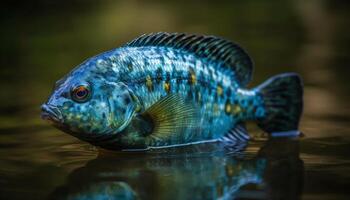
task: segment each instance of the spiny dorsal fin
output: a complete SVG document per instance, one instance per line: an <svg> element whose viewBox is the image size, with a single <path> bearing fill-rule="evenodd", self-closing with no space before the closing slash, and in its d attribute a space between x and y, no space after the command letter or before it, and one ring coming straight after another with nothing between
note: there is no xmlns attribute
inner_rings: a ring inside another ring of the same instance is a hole
<svg viewBox="0 0 350 200"><path fill-rule="evenodd" d="M134 47L151 46L159 46L170 47L183 50L188 52L193 53L197 56L203 58L207 58L213 61L220 62L231 69L235 72L235 77L238 81L240 86L246 86L249 82L251 80L253 68L253 63L248 54L238 45L234 43L224 39L218 37L212 36L196 35L192 34L176 33L169 33L161 32L159 33L145 34L133 40L125 45L124 46Z"/></svg>
<svg viewBox="0 0 350 200"><path fill-rule="evenodd" d="M198 118L194 107L190 104L185 102L183 98L176 94L171 94L162 98L157 102L147 109L142 115L148 117L150 117L153 124L153 131L148 137L150 145L155 145L154 143L164 142L168 142L171 140L178 140L175 142L183 142L187 139L184 130L186 129L195 127L195 123L197 118Z"/></svg>

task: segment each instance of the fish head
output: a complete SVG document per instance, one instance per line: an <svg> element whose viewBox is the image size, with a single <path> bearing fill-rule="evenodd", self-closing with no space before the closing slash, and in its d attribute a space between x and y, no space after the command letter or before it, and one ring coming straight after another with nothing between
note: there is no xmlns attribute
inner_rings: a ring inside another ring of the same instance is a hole
<svg viewBox="0 0 350 200"><path fill-rule="evenodd" d="M98 138L102 138L122 132L130 122L134 114L137 107L136 98L126 84L119 82L109 81L103 78L97 78L94 76L74 75L74 74L58 81L52 93L47 102L42 105L42 118L50 122L56 127L76 137L85 141L92 142Z"/></svg>

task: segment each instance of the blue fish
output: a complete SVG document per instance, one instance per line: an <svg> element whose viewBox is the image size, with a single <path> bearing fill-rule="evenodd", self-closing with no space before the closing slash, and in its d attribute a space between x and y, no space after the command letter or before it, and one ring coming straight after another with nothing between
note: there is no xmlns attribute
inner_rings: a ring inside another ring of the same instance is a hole
<svg viewBox="0 0 350 200"><path fill-rule="evenodd" d="M256 121L259 127L267 133L288 133L292 131L297 131L303 105L303 86L300 76L294 73L286 73L272 77L262 84L252 89L245 88L252 78L253 63L246 51L236 44L218 37L176 33L161 33L142 35L121 47L103 53L86 60L57 82L53 92L46 103L42 105L42 117L58 128L82 140L103 148L117 150L135 149L142 150L217 141L232 143L247 142L250 138L244 124L248 120Z"/></svg>

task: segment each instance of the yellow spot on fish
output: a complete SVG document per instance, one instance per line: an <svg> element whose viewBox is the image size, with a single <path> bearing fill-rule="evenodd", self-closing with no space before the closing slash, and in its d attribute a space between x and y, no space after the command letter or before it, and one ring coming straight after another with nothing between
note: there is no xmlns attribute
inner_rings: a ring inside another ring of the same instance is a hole
<svg viewBox="0 0 350 200"><path fill-rule="evenodd" d="M153 85L150 75L147 75L146 80L146 85L149 91L152 91L153 89Z"/></svg>
<svg viewBox="0 0 350 200"><path fill-rule="evenodd" d="M196 82L196 75L193 69L191 68L189 72L190 76L189 78L191 79L189 80L192 85L194 85Z"/></svg>
<svg viewBox="0 0 350 200"><path fill-rule="evenodd" d="M226 174L230 177L232 177L234 174L234 167L231 165L227 165L226 168Z"/></svg>
<svg viewBox="0 0 350 200"><path fill-rule="evenodd" d="M164 85L164 89L168 94L170 90L170 83L169 82L165 82Z"/></svg>
<svg viewBox="0 0 350 200"><path fill-rule="evenodd" d="M238 105L234 105L232 109L232 113L235 115L236 115L242 112L242 108Z"/></svg>
<svg viewBox="0 0 350 200"><path fill-rule="evenodd" d="M195 74L191 74L191 83L194 84L195 84L196 80L196 78Z"/></svg>
<svg viewBox="0 0 350 200"><path fill-rule="evenodd" d="M225 105L225 110L226 114L230 114L232 110L232 107L230 102L228 100Z"/></svg>
<svg viewBox="0 0 350 200"><path fill-rule="evenodd" d="M220 97L223 93L223 88L221 86L217 86L217 93Z"/></svg>
<svg viewBox="0 0 350 200"><path fill-rule="evenodd" d="M135 112L140 112L141 110L141 105L139 104L137 104L135 110Z"/></svg>

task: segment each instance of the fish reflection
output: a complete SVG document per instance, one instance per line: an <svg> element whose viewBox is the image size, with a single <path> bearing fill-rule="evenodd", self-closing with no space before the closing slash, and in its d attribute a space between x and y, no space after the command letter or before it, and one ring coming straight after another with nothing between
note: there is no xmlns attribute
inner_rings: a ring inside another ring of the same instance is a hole
<svg viewBox="0 0 350 200"><path fill-rule="evenodd" d="M145 153L102 154L82 167L72 172L68 178L66 184L58 188L50 195L50 199L300 199L303 180L303 163L299 156L299 143L298 139L282 138L270 138L259 150L254 156L243 157L239 154L229 154L225 152L212 154L197 152L173 154Z"/></svg>

